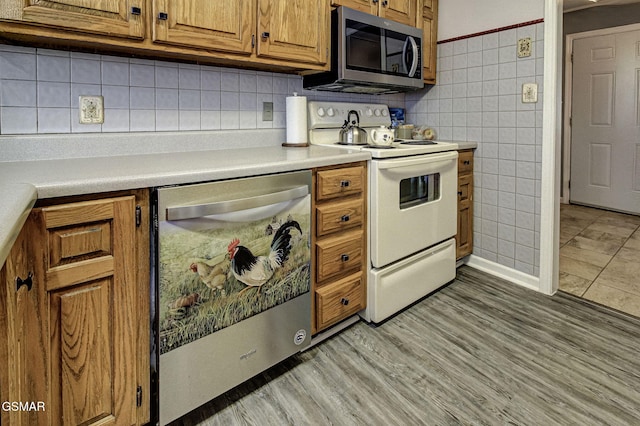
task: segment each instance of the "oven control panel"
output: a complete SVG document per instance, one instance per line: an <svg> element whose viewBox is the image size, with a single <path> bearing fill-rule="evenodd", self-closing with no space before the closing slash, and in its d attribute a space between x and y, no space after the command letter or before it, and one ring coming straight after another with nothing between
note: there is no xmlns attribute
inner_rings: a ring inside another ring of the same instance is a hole
<svg viewBox="0 0 640 426"><path fill-rule="evenodd" d="M338 128L342 126L347 118L349 111L353 110L357 112L359 117L359 126L364 127L391 126L391 120L388 106L384 104L354 103L323 101L310 101L308 104L308 126L310 129L329 128Z"/></svg>

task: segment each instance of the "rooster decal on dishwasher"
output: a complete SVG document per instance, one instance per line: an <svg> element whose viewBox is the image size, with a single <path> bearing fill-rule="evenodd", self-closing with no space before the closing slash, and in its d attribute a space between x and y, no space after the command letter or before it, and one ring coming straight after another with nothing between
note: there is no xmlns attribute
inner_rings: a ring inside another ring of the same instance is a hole
<svg viewBox="0 0 640 426"><path fill-rule="evenodd" d="M255 256L247 247L240 245L240 241L236 238L228 245L229 258L231 259L231 270L236 279L247 286L241 293L253 287L259 288L271 278L277 269L281 268L288 258L291 248L291 229L295 228L302 235L302 231L300 225L295 220L289 220L280 226L274 235L268 255L264 256L263 255Z"/></svg>

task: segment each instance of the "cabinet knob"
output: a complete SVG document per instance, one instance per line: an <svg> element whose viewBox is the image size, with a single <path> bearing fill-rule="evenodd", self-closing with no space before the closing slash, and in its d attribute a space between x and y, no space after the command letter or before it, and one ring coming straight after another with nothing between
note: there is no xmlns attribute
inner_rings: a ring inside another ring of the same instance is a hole
<svg viewBox="0 0 640 426"><path fill-rule="evenodd" d="M349 299L345 298L341 298L340 303L345 306L347 306L349 303Z"/></svg>
<svg viewBox="0 0 640 426"><path fill-rule="evenodd" d="M32 287L33 283L33 273L29 271L27 278L23 280L22 278L18 277L17 276L15 280L16 282L16 291L18 291L23 285L27 285L27 290L30 291Z"/></svg>
<svg viewBox="0 0 640 426"><path fill-rule="evenodd" d="M458 196L462 196L462 191L459 191L457 192Z"/></svg>
<svg viewBox="0 0 640 426"><path fill-rule="evenodd" d="M346 215L346 214L344 215L340 218L341 222L349 222L350 220L350 215Z"/></svg>
<svg viewBox="0 0 640 426"><path fill-rule="evenodd" d="M262 38L265 39L269 38L270 34L269 32L262 32L261 35Z"/></svg>
<svg viewBox="0 0 640 426"><path fill-rule="evenodd" d="M377 4L379 0L372 0L374 4Z"/></svg>
<svg viewBox="0 0 640 426"><path fill-rule="evenodd" d="M463 161L464 166L465 165L469 165L470 164L470 160L467 160Z"/></svg>
<svg viewBox="0 0 640 426"><path fill-rule="evenodd" d="M383 7L387 7L388 5L388 0L383 0L382 5Z"/></svg>
<svg viewBox="0 0 640 426"><path fill-rule="evenodd" d="M141 9L140 7L132 6L131 9L131 14L134 15L141 15Z"/></svg>
<svg viewBox="0 0 640 426"><path fill-rule="evenodd" d="M343 188L345 188L349 187L351 182L348 180L343 180L340 182L340 186Z"/></svg>
<svg viewBox="0 0 640 426"><path fill-rule="evenodd" d="M167 20L168 18L168 14L164 12L160 12L158 15L158 19L161 20Z"/></svg>
<svg viewBox="0 0 640 426"><path fill-rule="evenodd" d="M350 258L348 254L342 254L341 256L341 260L342 262L346 262L349 261Z"/></svg>

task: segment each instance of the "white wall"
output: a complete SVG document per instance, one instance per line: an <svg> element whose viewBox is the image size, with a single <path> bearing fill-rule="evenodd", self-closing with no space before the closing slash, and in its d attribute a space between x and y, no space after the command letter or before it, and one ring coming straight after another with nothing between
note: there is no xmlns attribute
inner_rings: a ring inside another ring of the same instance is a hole
<svg viewBox="0 0 640 426"><path fill-rule="evenodd" d="M468 35L521 23L532 21L544 18L544 0L443 0L439 2L438 23L438 40L446 40L457 37Z"/></svg>

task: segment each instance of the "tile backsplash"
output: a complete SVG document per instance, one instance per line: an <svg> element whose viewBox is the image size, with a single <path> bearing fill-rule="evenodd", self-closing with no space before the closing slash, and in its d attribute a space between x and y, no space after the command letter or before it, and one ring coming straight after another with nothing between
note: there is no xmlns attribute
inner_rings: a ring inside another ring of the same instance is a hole
<svg viewBox="0 0 640 426"><path fill-rule="evenodd" d="M407 118L409 122L428 125L434 128L438 139L460 141L470 140L479 143L475 155L474 184L474 255L535 276L539 275L540 206L542 134L543 58L543 22L440 44L438 50L437 85L426 91L406 95ZM538 103L522 103L522 87L523 83L538 83ZM532 40L532 53L530 57L517 58L517 40L527 38Z"/></svg>
<svg viewBox="0 0 640 426"><path fill-rule="evenodd" d="M378 96L328 93L302 90L302 77L295 75L199 65L43 49L0 44L0 135L27 134L122 132L143 132L197 130L285 128L285 98L295 92L306 96L311 100L332 100L387 103L404 108L404 94ZM104 96L104 124L79 124L79 95ZM273 102L273 121L262 121L263 102Z"/></svg>

